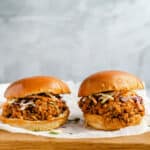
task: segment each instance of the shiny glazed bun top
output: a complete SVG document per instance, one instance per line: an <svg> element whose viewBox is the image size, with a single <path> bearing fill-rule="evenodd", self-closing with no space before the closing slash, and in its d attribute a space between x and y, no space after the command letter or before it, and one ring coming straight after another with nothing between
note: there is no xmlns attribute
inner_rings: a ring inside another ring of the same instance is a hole
<svg viewBox="0 0 150 150"><path fill-rule="evenodd" d="M9 85L9 86L6 90L4 94L4 96L8 99L19 98L34 94L43 93L63 94L71 93L70 92L70 90L68 86L64 82L59 79L55 77L49 76L34 76L32 77L24 78L16 81Z"/></svg>
<svg viewBox="0 0 150 150"><path fill-rule="evenodd" d="M79 97L84 96L89 96L89 95L101 92L112 91L126 90L130 90L143 89L144 87L142 81L135 76L129 73L122 71L110 70L112 71L104 71L98 72L94 74L93 74L88 77L81 83L78 94Z"/></svg>

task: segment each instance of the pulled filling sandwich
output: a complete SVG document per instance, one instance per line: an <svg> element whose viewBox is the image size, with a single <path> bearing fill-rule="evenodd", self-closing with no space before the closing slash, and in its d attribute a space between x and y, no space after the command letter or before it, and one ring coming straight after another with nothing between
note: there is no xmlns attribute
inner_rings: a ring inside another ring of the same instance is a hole
<svg viewBox="0 0 150 150"><path fill-rule="evenodd" d="M31 130L49 130L60 127L62 125L66 122L69 114L69 110L66 104L61 95L63 94L67 94L71 93L69 88L65 83L58 79L54 77L48 76L35 76L33 77L26 78L19 80L18 80L9 85L9 86L6 90L4 95L7 100L2 106L2 113L0 117L0 120L5 123L15 126L25 128Z"/></svg>
<svg viewBox="0 0 150 150"><path fill-rule="evenodd" d="M99 72L92 75L86 78L81 84L79 89L78 96L80 97L79 104L84 116L86 125L87 125L96 129L105 130L116 130L124 127L136 125L140 123L142 119L145 114L145 109L143 103L143 98L137 94L136 90L139 89L143 89L144 87L142 82L136 77L126 72L120 71L102 71L104 72Z"/></svg>

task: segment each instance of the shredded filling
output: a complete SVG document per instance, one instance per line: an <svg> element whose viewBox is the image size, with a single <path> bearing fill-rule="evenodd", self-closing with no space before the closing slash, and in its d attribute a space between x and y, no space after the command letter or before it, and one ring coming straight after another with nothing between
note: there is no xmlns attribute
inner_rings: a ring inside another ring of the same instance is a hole
<svg viewBox="0 0 150 150"><path fill-rule="evenodd" d="M16 99L8 100L3 106L2 116L9 118L15 118L19 119L35 121L38 120L50 120L54 117L58 117L60 115L66 110L68 109L68 108L65 102L63 101L61 96L52 94L50 93L40 93L40 94L25 96L27 97Z"/></svg>
<svg viewBox="0 0 150 150"><path fill-rule="evenodd" d="M99 93L84 97L81 97L80 101L79 102L79 106L84 113L94 114L103 116L103 118L111 121L115 118L120 120L127 124L130 124L128 123L132 122L132 117L136 115L143 116L144 116L145 112L145 107L144 109L143 101L142 97L138 96L135 91L117 91L113 92L107 92Z"/></svg>

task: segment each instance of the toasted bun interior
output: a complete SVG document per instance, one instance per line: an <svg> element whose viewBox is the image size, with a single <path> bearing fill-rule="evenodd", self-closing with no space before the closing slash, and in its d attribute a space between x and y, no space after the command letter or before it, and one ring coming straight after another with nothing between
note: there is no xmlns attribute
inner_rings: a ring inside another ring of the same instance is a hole
<svg viewBox="0 0 150 150"><path fill-rule="evenodd" d="M28 95L40 93L45 92L49 92L55 94L65 94L70 93L70 90L68 86L64 82L57 78L50 76L33 76L35 77L31 77L22 79L16 81L11 84L10 85L6 90L4 94L4 96L8 99L24 97Z"/></svg>
<svg viewBox="0 0 150 150"><path fill-rule="evenodd" d="M95 93L108 91L121 90L130 90L143 89L144 87L142 81L135 76L126 72L120 71L101 71L103 72L98 72L88 77L81 83L78 94L79 98L81 96L88 96Z"/></svg>

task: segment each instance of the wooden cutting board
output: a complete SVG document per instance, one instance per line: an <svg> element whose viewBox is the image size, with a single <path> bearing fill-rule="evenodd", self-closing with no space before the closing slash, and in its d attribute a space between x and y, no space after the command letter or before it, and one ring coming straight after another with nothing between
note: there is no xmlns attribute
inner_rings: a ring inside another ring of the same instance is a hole
<svg viewBox="0 0 150 150"><path fill-rule="evenodd" d="M9 133L5 131L0 131L0 150L109 150L107 149L115 150L113 149L123 150L127 149L128 150L150 150L150 133L146 133L141 135L135 136L127 136L114 138L86 139L63 139L49 138L37 136L30 135L24 134L19 134Z"/></svg>

